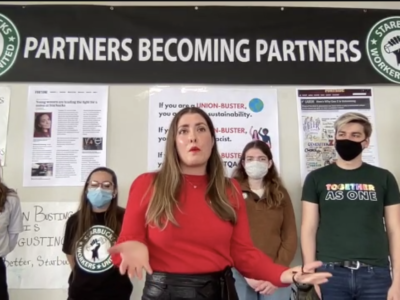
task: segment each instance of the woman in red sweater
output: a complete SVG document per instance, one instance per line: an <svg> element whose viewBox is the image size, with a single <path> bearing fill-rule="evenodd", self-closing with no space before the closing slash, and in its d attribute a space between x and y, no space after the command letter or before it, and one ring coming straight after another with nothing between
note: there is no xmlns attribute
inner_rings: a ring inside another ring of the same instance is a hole
<svg viewBox="0 0 400 300"><path fill-rule="evenodd" d="M278 287L288 286L294 281L309 284L324 284L331 275L327 273L313 273L323 263L315 262L305 266L290 269L274 263L270 258L254 247L251 239L245 203L238 182L225 176L223 163L218 152L214 127L208 115L200 109L192 107L183 109L176 114L170 126L167 137L164 163L158 172L142 174L132 183L121 232L116 245L110 249L115 265L119 266L121 273L142 278L143 268L147 271L146 279L142 300L166 299L238 300L231 270L233 265L244 277L267 281Z"/></svg>

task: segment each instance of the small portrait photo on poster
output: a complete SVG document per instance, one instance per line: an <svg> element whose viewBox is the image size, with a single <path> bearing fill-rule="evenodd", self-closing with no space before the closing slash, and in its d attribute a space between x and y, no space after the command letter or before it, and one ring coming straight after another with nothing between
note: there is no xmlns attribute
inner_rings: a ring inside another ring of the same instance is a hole
<svg viewBox="0 0 400 300"><path fill-rule="evenodd" d="M53 163L33 163L32 165L31 172L31 176L34 177L49 177L53 176Z"/></svg>
<svg viewBox="0 0 400 300"><path fill-rule="evenodd" d="M51 136L52 117L52 113L50 112L35 112L34 123L34 138L50 138Z"/></svg>
<svg viewBox="0 0 400 300"><path fill-rule="evenodd" d="M82 146L83 150L93 151L97 150L103 150L103 138L95 137L84 137L82 140Z"/></svg>

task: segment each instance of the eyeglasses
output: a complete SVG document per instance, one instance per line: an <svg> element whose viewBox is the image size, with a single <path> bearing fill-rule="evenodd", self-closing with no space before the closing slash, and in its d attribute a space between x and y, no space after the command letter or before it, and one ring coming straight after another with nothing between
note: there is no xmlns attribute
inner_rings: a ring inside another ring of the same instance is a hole
<svg viewBox="0 0 400 300"><path fill-rule="evenodd" d="M102 187L100 188L108 189L112 189L113 185L113 183L108 181L102 182L101 183L96 181L91 181L89 184L90 187L95 188Z"/></svg>

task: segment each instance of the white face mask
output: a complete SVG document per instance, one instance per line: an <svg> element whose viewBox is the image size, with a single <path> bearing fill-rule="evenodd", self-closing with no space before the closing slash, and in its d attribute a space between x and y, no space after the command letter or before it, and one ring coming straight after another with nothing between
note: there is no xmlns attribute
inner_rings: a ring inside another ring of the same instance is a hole
<svg viewBox="0 0 400 300"><path fill-rule="evenodd" d="M252 161L250 162L246 162L245 165L245 170L249 178L256 179L262 179L268 172L269 167L266 163L258 161Z"/></svg>

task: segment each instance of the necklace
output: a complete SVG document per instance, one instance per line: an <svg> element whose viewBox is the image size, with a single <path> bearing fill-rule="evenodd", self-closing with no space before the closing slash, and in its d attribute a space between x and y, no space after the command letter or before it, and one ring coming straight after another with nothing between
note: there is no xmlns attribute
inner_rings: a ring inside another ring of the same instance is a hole
<svg viewBox="0 0 400 300"><path fill-rule="evenodd" d="M186 180L187 182L193 186L193 188L197 189L197 185L194 184L187 179Z"/></svg>
<svg viewBox="0 0 400 300"><path fill-rule="evenodd" d="M197 185L193 184L192 182L187 179L186 180L189 184L193 186L194 189L197 189ZM210 200L208 201L210 205L212 205L212 201Z"/></svg>

